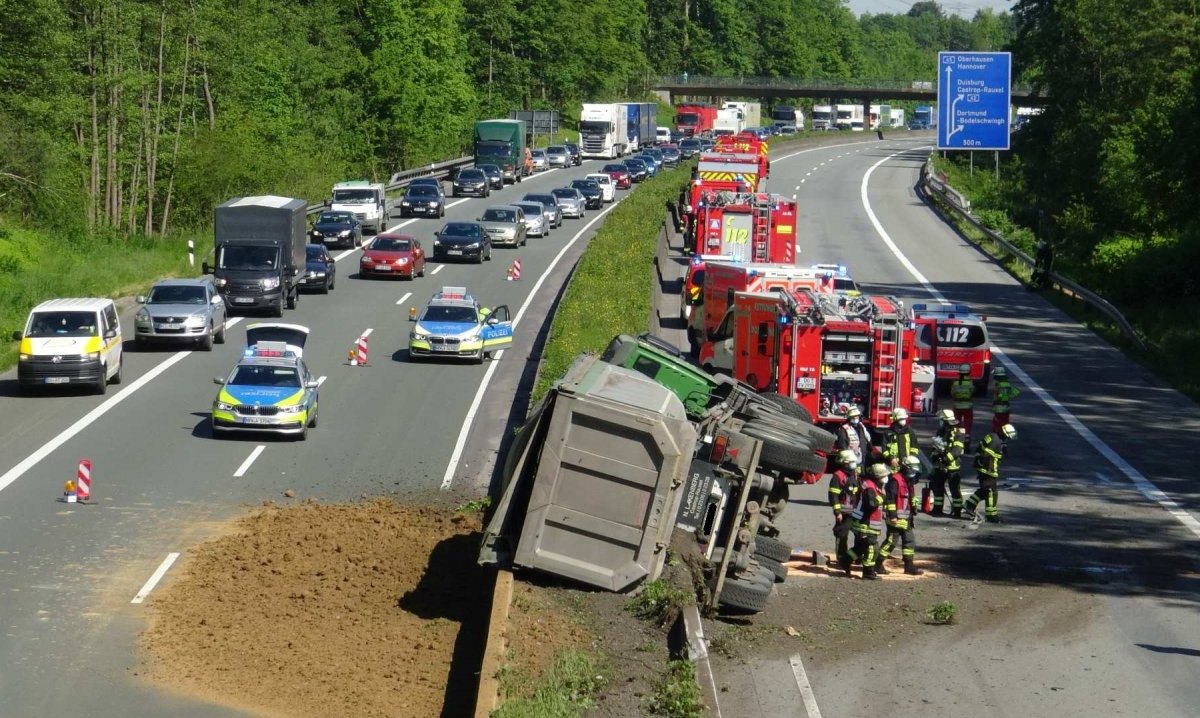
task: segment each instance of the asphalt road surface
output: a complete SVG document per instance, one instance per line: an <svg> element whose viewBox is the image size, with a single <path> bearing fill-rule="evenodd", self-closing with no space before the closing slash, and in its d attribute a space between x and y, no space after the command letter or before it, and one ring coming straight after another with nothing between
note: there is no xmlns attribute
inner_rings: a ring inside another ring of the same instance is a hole
<svg viewBox="0 0 1200 718"><path fill-rule="evenodd" d="M527 371L533 338L575 260L612 204L515 249L497 248L483 265L429 263L425 278L410 281L357 279L358 250L338 252L336 289L328 296L303 294L297 309L276 320L249 317L232 320L227 342L208 353L163 349L126 354L123 383L104 397L68 392L21 399L11 370L0 381L0 589L0 716L230 715L231 710L164 693L136 678L136 634L144 628L145 605L130 603L169 556L212 534L220 523L291 488L298 496L337 502L369 495L463 489L475 493L489 482L489 464L503 428L481 419L473 426L487 441L467 436L466 418L506 391L500 404L511 409L513 391ZM292 321L312 328L304 357L322 383L319 422L304 443L262 435L213 440L207 418L217 389L210 379L225 376L242 350L245 326L255 321ZM487 307L506 303L518 317L513 349L482 365L407 361L408 312L444 285L465 286ZM448 220L473 220L484 207L567 184L570 179L598 170L602 163L587 160L580 167L544 172L483 199L450 199L445 219L393 219L392 226L417 235L430 248L433 232ZM74 476L79 458L92 460L92 506L60 503L63 483ZM349 367L346 354L359 335L370 329L368 366ZM506 270L518 256L522 263L522 281L505 281ZM124 319L127 341L133 330L127 315ZM482 448L462 451L467 439Z"/></svg>
<svg viewBox="0 0 1200 718"><path fill-rule="evenodd" d="M1196 513L1200 494L1194 479L1200 407L1163 384L1016 281L939 219L915 193L920 167L931 149L929 140L897 138L863 145L827 148L773 161L771 189L800 198L800 263L843 262L867 292L894 294L908 303L941 299L967 303L987 317L997 356L1023 393L1015 403L1012 420L1020 432L1004 468L1000 502L1002 526L922 518L918 529L919 553L954 566L976 581L994 581L994 590L1019 591L1023 585L1060 587L1054 601L1028 607L1021 618L974 634L962 642L947 642L937 630L910 646L867 646L867 653L805 665L818 712L827 718L862 716L882 711L891 716L970 715L1003 716L1196 715L1200 686L1194 679L1200 640ZM784 517L784 537L799 547L830 544L824 483L792 489L793 508ZM726 717L753 715L753 690L740 694L721 698ZM973 470L964 471L964 491L974 490ZM816 716L795 698L796 715ZM977 440L988 427L976 419Z"/></svg>

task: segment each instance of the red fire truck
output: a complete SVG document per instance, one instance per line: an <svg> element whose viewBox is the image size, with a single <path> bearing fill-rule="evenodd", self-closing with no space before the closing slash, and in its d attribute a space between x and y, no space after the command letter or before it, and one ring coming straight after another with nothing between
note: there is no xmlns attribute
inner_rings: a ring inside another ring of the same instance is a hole
<svg viewBox="0 0 1200 718"><path fill-rule="evenodd" d="M733 261L794 264L797 255L796 240L797 204L795 200L778 195L707 191L700 195L685 232L685 246L695 254L726 255Z"/></svg>
<svg viewBox="0 0 1200 718"><path fill-rule="evenodd" d="M733 364L732 356L733 348L731 322L733 297L739 292L768 292L778 289L791 293L803 289L814 289L820 286L825 272L786 264L772 263L736 263L709 261L706 265L699 306L694 307L689 321L688 336L701 365L710 370L732 370ZM710 340L714 334L722 338Z"/></svg>
<svg viewBox="0 0 1200 718"><path fill-rule="evenodd" d="M700 103L676 105L675 112L676 130L686 136L696 136L711 132L717 113L718 109L715 105Z"/></svg>
<svg viewBox="0 0 1200 718"><path fill-rule="evenodd" d="M768 154L768 143L753 135L738 135L736 136L722 136L717 139L712 152L717 153L746 154L757 156L759 167L759 174L761 178L768 178L770 169Z"/></svg>
<svg viewBox="0 0 1200 718"><path fill-rule="evenodd" d="M852 405L861 409L866 424L879 428L890 424L890 413L895 407L916 408L912 380L915 357L914 330L909 327L903 305L893 297L878 295L841 296L804 291L790 293L777 291L768 293L735 293L731 326L735 346L733 376L761 390L771 390L792 397L810 411L818 424L839 425Z"/></svg>
<svg viewBox="0 0 1200 718"><path fill-rule="evenodd" d="M986 394L990 380L991 364L990 340L986 326L986 317L974 314L968 305L957 303L919 303L912 306L911 321L917 327L916 344L919 361L937 367L936 378L943 386L958 378L961 366L965 364L970 367L970 378L975 382L977 394Z"/></svg>

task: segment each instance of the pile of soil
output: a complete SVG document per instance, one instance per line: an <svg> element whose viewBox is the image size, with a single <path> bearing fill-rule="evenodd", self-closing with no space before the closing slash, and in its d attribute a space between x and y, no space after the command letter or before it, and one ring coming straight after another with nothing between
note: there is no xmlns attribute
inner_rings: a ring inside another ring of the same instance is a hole
<svg viewBox="0 0 1200 718"><path fill-rule="evenodd" d="M149 656L143 671L154 681L200 699L252 711L291 716L388 716L393 718L472 715L492 590L492 573L477 567L481 517L447 508L403 505L381 500L353 505L306 504L284 508L269 507L237 523L232 533L199 546L188 554L181 576L154 594L152 625L142 637ZM512 608L510 639L514 658L528 674L538 676L564 647L586 640L584 632L553 604L553 596L543 597L523 586Z"/></svg>

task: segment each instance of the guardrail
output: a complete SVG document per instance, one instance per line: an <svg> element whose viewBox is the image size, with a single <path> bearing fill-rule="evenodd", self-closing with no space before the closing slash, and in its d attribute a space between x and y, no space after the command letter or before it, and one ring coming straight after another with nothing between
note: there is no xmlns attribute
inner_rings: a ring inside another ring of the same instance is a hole
<svg viewBox="0 0 1200 718"><path fill-rule="evenodd" d="M1036 265L1035 259L1007 240L1004 236L982 224L970 211L970 201L960 192L951 186L933 170L932 157L924 166L922 172L922 185L925 190L941 198L947 207L969 224L984 234L998 247L1032 273ZM1105 299L1066 276L1052 271L1047 274L1052 286L1063 293L1083 301L1110 318L1128 339L1145 352L1147 346L1131 324L1115 306Z"/></svg>
<svg viewBox="0 0 1200 718"><path fill-rule="evenodd" d="M452 170L473 165L473 157L462 157L407 170L392 174L387 185L385 185L385 192L391 192L404 187L412 180L420 177L446 175L440 179L447 178ZM309 205L306 210L308 215L313 215L327 208L323 201L321 204Z"/></svg>

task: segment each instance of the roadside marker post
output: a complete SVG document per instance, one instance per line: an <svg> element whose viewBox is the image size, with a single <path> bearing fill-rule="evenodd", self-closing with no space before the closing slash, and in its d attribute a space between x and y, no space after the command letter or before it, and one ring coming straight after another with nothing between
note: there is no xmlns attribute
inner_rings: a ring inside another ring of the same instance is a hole
<svg viewBox="0 0 1200 718"><path fill-rule="evenodd" d="M365 335L361 335L349 351L348 357L350 366L366 366L368 361L368 337Z"/></svg>
<svg viewBox="0 0 1200 718"><path fill-rule="evenodd" d="M506 273L506 281L519 281L521 278L521 262L519 258L513 261L513 263Z"/></svg>
<svg viewBox="0 0 1200 718"><path fill-rule="evenodd" d="M89 501L91 498L90 490L91 480L92 462L86 458L80 460L78 464L76 481L77 485L76 490L77 497L79 501Z"/></svg>

